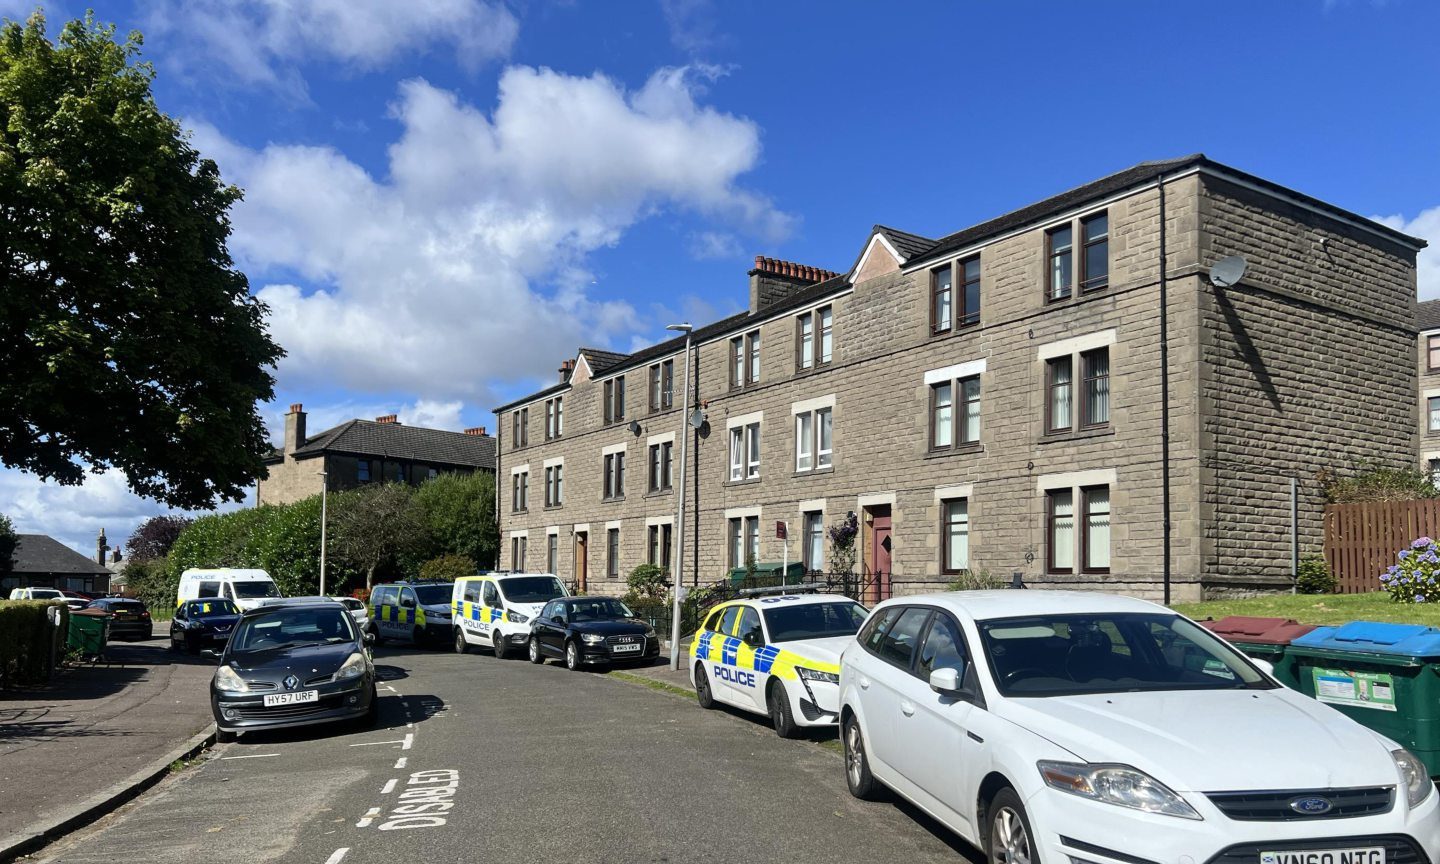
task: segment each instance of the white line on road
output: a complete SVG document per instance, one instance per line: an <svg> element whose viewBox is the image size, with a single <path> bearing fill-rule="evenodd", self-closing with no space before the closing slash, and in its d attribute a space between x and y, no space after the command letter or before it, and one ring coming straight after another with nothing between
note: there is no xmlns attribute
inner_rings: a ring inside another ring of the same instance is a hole
<svg viewBox="0 0 1440 864"><path fill-rule="evenodd" d="M381 808L377 807L373 807L366 811L365 815L356 823L356 827L361 828L368 827L381 812Z"/></svg>
<svg viewBox="0 0 1440 864"><path fill-rule="evenodd" d="M408 757L400 757L395 765L395 769L402 769L406 767L408 761Z"/></svg>
<svg viewBox="0 0 1440 864"><path fill-rule="evenodd" d="M406 728L413 729L415 724L411 723L406 723Z"/></svg>
<svg viewBox="0 0 1440 864"><path fill-rule="evenodd" d="M413 733L407 734L403 740L401 750L407 750L411 749L413 742Z"/></svg>
<svg viewBox="0 0 1440 864"><path fill-rule="evenodd" d="M352 747L381 745L388 744L405 744L405 749L409 748L408 740L411 736L406 735L406 740L399 739L387 741L367 742L359 743L348 745Z"/></svg>
<svg viewBox="0 0 1440 864"><path fill-rule="evenodd" d="M339 864L348 852L350 847L343 847L338 849L327 859L326 864Z"/></svg>
<svg viewBox="0 0 1440 864"><path fill-rule="evenodd" d="M222 761L229 760L263 758L275 757L282 754L273 753L271 754L258 754L237 756L225 757L221 757Z"/></svg>
<svg viewBox="0 0 1440 864"><path fill-rule="evenodd" d="M386 782L381 791L381 794L388 794L392 792L397 782L396 778L391 778Z"/></svg>

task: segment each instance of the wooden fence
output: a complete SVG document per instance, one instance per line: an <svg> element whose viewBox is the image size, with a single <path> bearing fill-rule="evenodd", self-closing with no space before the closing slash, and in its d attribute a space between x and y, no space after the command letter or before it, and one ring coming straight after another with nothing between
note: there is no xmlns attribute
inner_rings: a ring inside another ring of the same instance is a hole
<svg viewBox="0 0 1440 864"><path fill-rule="evenodd" d="M1374 502L1325 506L1324 516L1324 554L1330 570L1335 575L1337 593L1360 593L1380 590L1379 574L1396 561L1396 554L1418 537L1440 537L1440 500Z"/></svg>

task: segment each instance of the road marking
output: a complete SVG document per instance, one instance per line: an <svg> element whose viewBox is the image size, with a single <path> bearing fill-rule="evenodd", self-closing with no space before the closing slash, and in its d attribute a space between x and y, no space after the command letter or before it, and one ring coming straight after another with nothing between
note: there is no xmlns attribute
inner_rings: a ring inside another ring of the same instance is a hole
<svg viewBox="0 0 1440 864"><path fill-rule="evenodd" d="M380 745L389 744L405 744L404 749L409 749L409 745L408 740L396 739L398 740L367 742L350 744L351 747ZM411 737L407 735L407 739Z"/></svg>
<svg viewBox="0 0 1440 864"><path fill-rule="evenodd" d="M339 864L349 851L349 847L343 847L338 849L327 859L326 864Z"/></svg>
<svg viewBox="0 0 1440 864"><path fill-rule="evenodd" d="M381 808L377 807L373 807L368 809L363 817L356 823L356 827L361 828L369 827L377 816L381 814Z"/></svg>
<svg viewBox="0 0 1440 864"><path fill-rule="evenodd" d="M392 693L398 693L398 691L388 685L382 685L384 689Z"/></svg>
<svg viewBox="0 0 1440 864"><path fill-rule="evenodd" d="M412 722L407 722L406 724L406 728L413 729L414 727L414 723Z"/></svg>
<svg viewBox="0 0 1440 864"><path fill-rule="evenodd" d="M282 755L277 753L273 753L271 754L258 754L237 756L225 757L221 757L222 761L231 760L261 758L267 758Z"/></svg>
<svg viewBox="0 0 1440 864"><path fill-rule="evenodd" d="M381 794L389 794L394 788L397 782L396 778L390 778L384 785L381 791Z"/></svg>
<svg viewBox="0 0 1440 864"><path fill-rule="evenodd" d="M413 742L413 733L407 734L403 740L401 750L407 750L411 749Z"/></svg>
<svg viewBox="0 0 1440 864"><path fill-rule="evenodd" d="M395 769L402 769L406 767L408 761L408 757L400 757L395 765Z"/></svg>

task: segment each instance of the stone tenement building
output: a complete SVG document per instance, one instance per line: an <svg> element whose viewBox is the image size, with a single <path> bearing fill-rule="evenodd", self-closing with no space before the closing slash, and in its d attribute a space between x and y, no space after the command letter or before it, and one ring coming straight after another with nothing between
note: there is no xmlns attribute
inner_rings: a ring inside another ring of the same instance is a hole
<svg viewBox="0 0 1440 864"><path fill-rule="evenodd" d="M286 415L284 443L265 459L269 474L258 482L256 504L284 504L321 493L324 482L332 492L374 482L403 482L415 485L442 472L471 473L478 471L495 472L496 442L482 426L457 432L401 425L394 414L378 417L373 421L352 419L307 438L306 414L297 402Z"/></svg>
<svg viewBox="0 0 1440 864"><path fill-rule="evenodd" d="M1423 241L1199 155L1139 165L937 240L877 225L846 274L757 258L748 311L695 330L691 401L702 404L707 423L691 436L685 580L715 581L732 565L781 560L775 522L787 522L791 559L825 571L831 551L824 529L854 513L860 522L858 565L873 598L942 586L963 571L1020 572L1028 583L1114 590L1177 599L1289 587L1290 478L1298 479L1300 551L1320 550L1322 499L1314 479L1321 467L1413 464L1417 435L1405 409L1415 394L1415 261ZM498 409L500 511L504 567L549 570L598 592L619 593L633 565L670 560L677 503L683 337L628 355L584 349L562 366L559 383ZM1210 282L1207 268L1232 254L1249 262L1242 280L1225 288ZM1168 488L1171 533L1166 567L1164 516Z"/></svg>
<svg viewBox="0 0 1440 864"><path fill-rule="evenodd" d="M1418 302L1416 314L1417 340L1418 409L1417 414L1420 465L1429 472L1433 482L1440 483L1440 300Z"/></svg>

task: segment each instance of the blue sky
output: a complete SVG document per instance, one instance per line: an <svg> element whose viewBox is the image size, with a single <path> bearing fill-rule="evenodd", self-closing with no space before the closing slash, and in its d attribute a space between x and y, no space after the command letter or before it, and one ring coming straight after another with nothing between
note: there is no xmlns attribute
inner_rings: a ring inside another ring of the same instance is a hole
<svg viewBox="0 0 1440 864"><path fill-rule="evenodd" d="M290 353L278 371L277 399L261 410L273 425L290 402L305 403L313 430L349 417L398 412L405 421L456 428L493 424L491 406L551 381L558 363L582 343L626 351L662 337L664 324L687 317L699 324L738 310L746 297L745 271L757 253L845 271L876 222L937 237L1140 161L1198 152L1440 242L1440 117L1434 109L1440 5L1424 0L1312 0L1224 2L791 3L690 0L599 2L280 0L152 0L97 4L100 19L143 31L159 104L193 130L195 143L248 193L236 211L233 250L256 292L272 306L271 330ZM159 507L127 493L120 478L104 474L76 490L0 470L0 507L25 531L44 531L87 550L100 526L116 541ZM1440 297L1440 258L1428 252L1421 268L1421 297ZM24 17L34 2L0 0L0 17ZM47 3L52 28L84 7Z"/></svg>

